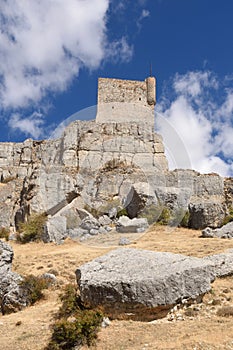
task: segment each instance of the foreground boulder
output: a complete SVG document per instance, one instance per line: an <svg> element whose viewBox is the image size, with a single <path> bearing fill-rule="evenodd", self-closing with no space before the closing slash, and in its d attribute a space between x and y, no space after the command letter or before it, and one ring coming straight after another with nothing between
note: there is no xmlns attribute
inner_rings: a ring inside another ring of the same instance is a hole
<svg viewBox="0 0 233 350"><path fill-rule="evenodd" d="M233 249L231 249L226 252L219 254L208 256L205 258L202 259L205 260L209 262L211 262L212 266L211 268L216 278L217 277L224 277L228 276L233 275Z"/></svg>
<svg viewBox="0 0 233 350"><path fill-rule="evenodd" d="M82 301L87 305L94 306L100 305L109 313L114 317L121 317L122 314L130 314L130 318L143 320L164 317L171 308L178 302L184 299L189 299L194 300L202 296L211 289L210 283L214 280L215 276L212 263L211 261L176 254L156 252L126 248L122 248L113 251L88 263L83 265L76 271L76 275Z"/></svg>
<svg viewBox="0 0 233 350"><path fill-rule="evenodd" d="M202 236L200 237L207 238L216 238L214 237L221 238L225 238L225 239L229 238L233 238L233 222L229 222L229 223L225 225L220 228L216 229L212 229L209 227L205 228L202 232Z"/></svg>
<svg viewBox="0 0 233 350"><path fill-rule="evenodd" d="M20 283L22 280L21 276L11 271L12 262L13 258L13 251L11 247L7 244L1 241L0 242L0 302L1 310L2 314L18 311L19 310L26 306L26 300L20 288Z"/></svg>

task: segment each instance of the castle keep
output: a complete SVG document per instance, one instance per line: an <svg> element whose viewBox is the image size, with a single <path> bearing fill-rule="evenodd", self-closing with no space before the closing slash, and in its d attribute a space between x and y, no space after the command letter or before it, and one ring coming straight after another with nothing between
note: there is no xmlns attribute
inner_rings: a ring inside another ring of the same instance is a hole
<svg viewBox="0 0 233 350"><path fill-rule="evenodd" d="M96 120L97 123L118 123L133 122L139 124L143 124L149 127L154 127L154 107L156 103L156 81L154 77L149 77L144 81L139 81L115 79L103 78L99 78L98 83L98 106Z"/></svg>

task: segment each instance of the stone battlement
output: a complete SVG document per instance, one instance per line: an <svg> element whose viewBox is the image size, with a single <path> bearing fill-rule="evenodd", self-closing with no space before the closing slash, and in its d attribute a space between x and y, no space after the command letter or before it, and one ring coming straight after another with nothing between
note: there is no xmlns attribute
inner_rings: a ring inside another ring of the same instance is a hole
<svg viewBox="0 0 233 350"><path fill-rule="evenodd" d="M154 107L156 103L156 95L155 91L156 87L156 81L154 77L150 77L143 81L138 81L117 79L99 78L98 83L98 105L96 121L98 123L111 123L134 122L138 124L143 124L147 127L154 127Z"/></svg>

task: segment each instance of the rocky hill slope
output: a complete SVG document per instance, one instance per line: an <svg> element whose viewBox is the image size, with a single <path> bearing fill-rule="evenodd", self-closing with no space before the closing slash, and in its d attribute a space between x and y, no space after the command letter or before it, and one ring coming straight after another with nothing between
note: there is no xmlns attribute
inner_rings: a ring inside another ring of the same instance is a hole
<svg viewBox="0 0 233 350"><path fill-rule="evenodd" d="M224 179L217 174L204 175L191 170L180 170L169 171L161 136L153 132L152 128L146 127L142 124L130 123L105 123L100 124L93 121L75 121L66 128L61 138L54 140L34 141L29 139L22 143L0 143L0 226L17 228L19 222L27 220L28 215L34 212L39 213L45 212L51 217L63 217L63 230L74 229L77 221L73 213L78 209L84 208L96 213L107 214L112 210L118 211L125 208L131 218L139 216L143 216L143 212L156 212L155 222L164 207L168 209L176 225L188 209L189 215L189 226L197 229L209 226L214 228L220 226L228 214L233 202L233 178Z"/></svg>

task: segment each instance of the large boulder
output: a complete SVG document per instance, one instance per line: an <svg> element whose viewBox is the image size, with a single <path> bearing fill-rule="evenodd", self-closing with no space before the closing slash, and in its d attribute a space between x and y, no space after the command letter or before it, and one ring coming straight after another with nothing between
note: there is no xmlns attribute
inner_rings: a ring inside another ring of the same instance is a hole
<svg viewBox="0 0 233 350"><path fill-rule="evenodd" d="M146 206L153 204L157 204L157 199L154 192L148 182L141 182L139 183L135 183L131 188L126 198L124 205L130 218L133 218L137 216L145 207Z"/></svg>
<svg viewBox="0 0 233 350"><path fill-rule="evenodd" d="M213 281L215 276L212 263L203 259L195 258L176 254L156 252L126 248L120 248L79 267L76 272L77 282L79 286L81 298L85 305L95 306L100 305L114 316L119 318L122 313L131 313L131 318L138 319L152 319L165 316L170 308L183 299L196 299L200 297L211 289L210 283Z"/></svg>
<svg viewBox="0 0 233 350"><path fill-rule="evenodd" d="M208 227L203 230L202 231L202 236L200 237L207 238L216 238L214 237L221 238L233 238L233 222L229 222L229 223L225 225L220 228L214 229L210 229L212 228Z"/></svg>
<svg viewBox="0 0 233 350"><path fill-rule="evenodd" d="M63 243L65 238L67 238L68 235L67 230L67 219L63 216L58 215L53 217L48 218L48 219L45 226L44 233L42 238L45 243L52 242L59 244Z"/></svg>
<svg viewBox="0 0 233 350"><path fill-rule="evenodd" d="M212 265L211 269L216 277L224 277L228 276L233 275L233 249L230 249L229 251L219 254L209 256L202 259L204 260L211 263Z"/></svg>
<svg viewBox="0 0 233 350"><path fill-rule="evenodd" d="M22 292L20 288L20 283L22 280L21 276L11 271L13 256L13 251L11 247L7 244L1 241L0 242L0 305L2 314L18 311L19 310L26 306L27 303L25 297Z"/></svg>
<svg viewBox="0 0 233 350"><path fill-rule="evenodd" d="M148 222L146 218L135 218L131 219L126 216L121 216L118 220L116 224L116 231L120 233L138 233L143 232L149 227Z"/></svg>
<svg viewBox="0 0 233 350"><path fill-rule="evenodd" d="M222 223L225 217L226 210L224 204L213 199L213 201L204 201L196 203L190 203L189 207L190 217L189 224L191 228L198 229L203 229L208 226L214 228L219 227Z"/></svg>

